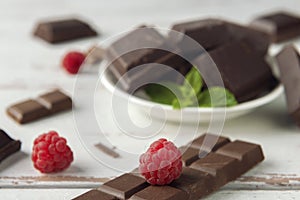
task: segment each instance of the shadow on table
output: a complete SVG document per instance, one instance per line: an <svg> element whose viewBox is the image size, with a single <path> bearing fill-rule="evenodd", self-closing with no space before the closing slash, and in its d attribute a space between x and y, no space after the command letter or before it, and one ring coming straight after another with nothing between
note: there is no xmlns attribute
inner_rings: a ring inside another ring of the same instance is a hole
<svg viewBox="0 0 300 200"><path fill-rule="evenodd" d="M29 155L24 152L20 151L12 155L7 158L0 163L0 172L3 171L11 166L24 159L28 159Z"/></svg>

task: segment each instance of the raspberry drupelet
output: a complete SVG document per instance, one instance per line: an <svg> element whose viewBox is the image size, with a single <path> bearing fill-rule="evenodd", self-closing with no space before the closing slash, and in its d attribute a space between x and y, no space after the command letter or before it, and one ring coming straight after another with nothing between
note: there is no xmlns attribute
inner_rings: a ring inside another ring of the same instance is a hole
<svg viewBox="0 0 300 200"><path fill-rule="evenodd" d="M140 163L139 167L140 173L144 176L148 183L155 185L165 185L170 183L179 177L182 171L182 161L181 156L182 156L180 151L172 142L162 138L152 143L146 153L142 154L140 157Z"/></svg>
<svg viewBox="0 0 300 200"><path fill-rule="evenodd" d="M32 160L36 169L43 173L49 173L61 171L69 167L73 159L73 152L67 144L67 142L65 138L59 136L57 132L53 131L40 135L36 140L35 138L32 155Z"/></svg>

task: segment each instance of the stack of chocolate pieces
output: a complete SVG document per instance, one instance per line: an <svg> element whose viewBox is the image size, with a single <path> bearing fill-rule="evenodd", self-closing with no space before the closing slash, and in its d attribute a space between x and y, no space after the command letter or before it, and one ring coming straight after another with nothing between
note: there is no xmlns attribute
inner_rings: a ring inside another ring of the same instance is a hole
<svg viewBox="0 0 300 200"><path fill-rule="evenodd" d="M18 123L23 124L35 121L36 120L64 111L72 109L72 99L68 96L59 90L55 90L42 95L41 95L35 99L29 99L15 104L8 107L7 110L7 114L14 120Z"/></svg>
<svg viewBox="0 0 300 200"><path fill-rule="evenodd" d="M73 200L89 200L93 199L114 200L120 199L143 200L183 200L181 199L197 200L217 190L229 182L236 179L262 161L264 157L261 147L259 145L238 140L231 142L228 138L209 134L204 134L185 147L181 148L183 154L182 157L184 165L181 176L168 185L162 186L157 186L149 185L139 174L133 173L127 173L105 183L99 188L89 191ZM216 145L210 145L210 141L216 141Z"/></svg>
<svg viewBox="0 0 300 200"><path fill-rule="evenodd" d="M233 93L239 102L247 101L258 97L268 92L276 86L277 82L273 75L270 67L264 58L267 52L269 45L268 35L265 33L252 28L229 22L217 19L206 19L176 24L175 24L166 38L153 28L149 28L145 27L137 29L122 37L112 44L107 50L107 56L111 64L109 68L117 80L119 80L121 88L131 93L149 83L156 83L160 81L169 81L182 82L182 77L190 70L193 65L199 68L200 72L204 79L206 86L224 86ZM224 83L216 80L220 74ZM210 66L216 64L217 70ZM175 71L181 73L181 75L176 75ZM213 62L207 62L212 58ZM163 65L169 66L167 68L161 66Z"/></svg>

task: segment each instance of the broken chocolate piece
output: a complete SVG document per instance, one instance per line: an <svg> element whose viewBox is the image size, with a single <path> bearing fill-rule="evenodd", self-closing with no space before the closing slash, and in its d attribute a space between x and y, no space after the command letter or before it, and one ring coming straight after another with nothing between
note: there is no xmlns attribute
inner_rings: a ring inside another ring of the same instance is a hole
<svg viewBox="0 0 300 200"><path fill-rule="evenodd" d="M188 194L185 192L176 188L168 186L150 186L134 194L130 199L131 200L159 200L179 200L188 199Z"/></svg>
<svg viewBox="0 0 300 200"><path fill-rule="evenodd" d="M277 85L277 81L273 75L270 67L261 55L260 55L250 47L248 41L242 40L229 43L209 52L209 56L204 54L199 56L194 60L194 64L198 67L207 87L217 86L224 87L234 94L239 103L254 99L268 92ZM211 58L215 62L211 63Z"/></svg>
<svg viewBox="0 0 300 200"><path fill-rule="evenodd" d="M300 126L300 56L298 51L292 46L286 46L276 57L277 63L280 73L280 78L285 90L285 94L287 106L288 108L288 112L291 116L298 126Z"/></svg>
<svg viewBox="0 0 300 200"><path fill-rule="evenodd" d="M88 24L80 20L76 19L67 19L63 20L51 21L42 22L38 24L35 31L34 30L34 35L50 43L54 44L71 40L83 38L87 37L96 36L97 32L91 28Z"/></svg>
<svg viewBox="0 0 300 200"><path fill-rule="evenodd" d="M270 41L277 43L277 42L281 42L300 36L300 17L295 15L291 13L283 12L275 12L277 13L273 13L263 16L259 17L253 20L250 25L255 28L265 32L269 35Z"/></svg>
<svg viewBox="0 0 300 200"><path fill-rule="evenodd" d="M10 156L20 150L21 146L21 142L19 141L13 140L7 133L0 129L0 163L6 158Z"/></svg>
<svg viewBox="0 0 300 200"><path fill-rule="evenodd" d="M102 191L117 197L121 199L127 199L135 193L150 185L143 178L129 174L125 174L115 178L115 179L105 183L100 187L98 189Z"/></svg>
<svg viewBox="0 0 300 200"><path fill-rule="evenodd" d="M211 134L204 134L199 137L193 140L190 146L196 149L200 149L204 150L208 152L213 151L215 151L222 146L230 142L229 138L221 136L219 136Z"/></svg>
<svg viewBox="0 0 300 200"><path fill-rule="evenodd" d="M60 112L72 109L72 99L60 91L59 90L55 90L55 91L50 92L40 96L35 100L31 99L32 100L28 100L12 105L7 108L7 114L18 123L23 124L31 122Z"/></svg>
<svg viewBox="0 0 300 200"><path fill-rule="evenodd" d="M117 200L119 199L113 196L98 190L94 189L95 190L91 190L73 199L74 200Z"/></svg>

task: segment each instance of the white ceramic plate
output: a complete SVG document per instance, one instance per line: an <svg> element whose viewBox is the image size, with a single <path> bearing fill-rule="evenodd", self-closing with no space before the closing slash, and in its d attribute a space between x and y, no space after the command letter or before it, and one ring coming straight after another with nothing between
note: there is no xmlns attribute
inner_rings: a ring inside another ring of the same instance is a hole
<svg viewBox="0 0 300 200"><path fill-rule="evenodd" d="M152 102L145 97L140 97L144 95L139 95L139 97L132 95L128 98L128 94L121 90L115 87L115 83L112 75L107 69L101 79L102 84L111 92L118 92L118 98L128 99L129 103L150 116L162 120L180 122L188 122L192 123L199 122L209 122L212 120L221 121L234 118L248 113L259 107L271 102L277 98L283 91L283 86L279 85L266 95L256 99L247 102L241 103L235 106L224 108L209 108L189 107L179 110L174 110L171 106Z"/></svg>

